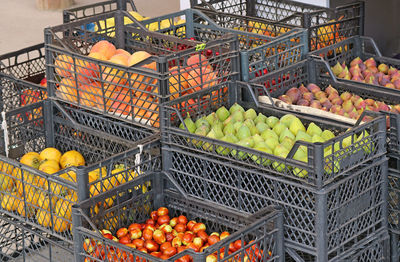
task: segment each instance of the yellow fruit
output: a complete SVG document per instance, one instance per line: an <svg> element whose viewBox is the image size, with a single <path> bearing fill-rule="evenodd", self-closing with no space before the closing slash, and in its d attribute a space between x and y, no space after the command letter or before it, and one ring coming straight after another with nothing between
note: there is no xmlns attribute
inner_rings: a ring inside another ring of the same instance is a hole
<svg viewBox="0 0 400 262"><path fill-rule="evenodd" d="M53 228L55 231L60 233L65 231L68 230L70 223L61 218L57 217L55 217L54 220L54 226Z"/></svg>
<svg viewBox="0 0 400 262"><path fill-rule="evenodd" d="M36 207L38 206L38 203L40 199L40 191L37 191L33 188L31 188L31 190L27 192L25 190L25 196L26 202L30 203L31 204Z"/></svg>
<svg viewBox="0 0 400 262"><path fill-rule="evenodd" d="M4 174L0 174L0 190L2 191L11 192L13 188L14 183L12 178Z"/></svg>
<svg viewBox="0 0 400 262"><path fill-rule="evenodd" d="M25 209L25 202L23 201L17 201L18 205L17 207L17 211L22 217L26 217L30 218L34 216L35 212L35 211L34 207L28 204Z"/></svg>
<svg viewBox="0 0 400 262"><path fill-rule="evenodd" d="M57 202L57 198L54 196L50 198L45 192L41 191L39 194L39 198L38 199L37 204L35 207L35 208L39 208L50 211L50 203L53 210L54 210L55 207Z"/></svg>
<svg viewBox="0 0 400 262"><path fill-rule="evenodd" d="M72 195L68 195L64 198L66 199L59 199L56 204L54 213L55 213L56 216L64 218L69 221L72 219L72 205L76 203L77 201L77 199Z"/></svg>
<svg viewBox="0 0 400 262"><path fill-rule="evenodd" d="M36 213L36 219L39 224L45 227L50 227L51 225L51 216L50 212L46 210L38 209Z"/></svg>
<svg viewBox="0 0 400 262"><path fill-rule="evenodd" d="M72 171L67 171L69 172L64 173L59 176L60 177L64 179L73 183L77 183L76 178L76 172Z"/></svg>
<svg viewBox="0 0 400 262"><path fill-rule="evenodd" d="M0 163L1 163L0 166L0 172L2 172L2 173L11 175L13 171L13 166L7 163L1 162Z"/></svg>
<svg viewBox="0 0 400 262"><path fill-rule="evenodd" d="M59 150L55 148L50 147L48 148L44 148L46 149L42 150L39 156L41 161L46 160L53 160L57 162L57 163L59 162L62 155L62 154Z"/></svg>
<svg viewBox="0 0 400 262"><path fill-rule="evenodd" d="M50 167L54 169L55 170L56 168L59 172L60 169L59 162L54 160L43 160L39 167L39 171L40 170L44 172L43 169L47 168L45 167Z"/></svg>
<svg viewBox="0 0 400 262"><path fill-rule="evenodd" d="M40 163L40 156L38 153L34 152L30 152L28 153L27 153L20 159L20 163L24 164L37 169L39 167Z"/></svg>
<svg viewBox="0 0 400 262"><path fill-rule="evenodd" d="M57 182L50 181L50 190L54 195L63 196L67 194L68 192L68 188L64 186L63 186L59 184L61 183ZM49 189L48 183L45 183L44 189L47 190Z"/></svg>
<svg viewBox="0 0 400 262"><path fill-rule="evenodd" d="M36 181L33 183L23 183L20 181L15 181L16 189L19 196L23 197L25 195L26 197L28 193L36 190L34 186L32 185L36 183Z"/></svg>
<svg viewBox="0 0 400 262"><path fill-rule="evenodd" d="M90 197L95 196L103 192L105 192L112 189L112 188L117 186L118 184L118 182L115 177L113 177L107 180L101 181L91 185L89 191L90 189Z"/></svg>
<svg viewBox="0 0 400 262"><path fill-rule="evenodd" d="M80 166L85 165L85 160L83 156L78 152L74 150L72 150L65 153L61 156L60 163L62 169L72 166Z"/></svg>
<svg viewBox="0 0 400 262"><path fill-rule="evenodd" d="M41 171L48 174L53 174L58 172L59 170L59 168L56 168L52 166L45 166L41 168Z"/></svg>
<svg viewBox="0 0 400 262"><path fill-rule="evenodd" d="M4 195L2 196L1 207L6 210L11 211L15 211L17 208L19 204L19 200L15 192L14 192L9 195Z"/></svg>

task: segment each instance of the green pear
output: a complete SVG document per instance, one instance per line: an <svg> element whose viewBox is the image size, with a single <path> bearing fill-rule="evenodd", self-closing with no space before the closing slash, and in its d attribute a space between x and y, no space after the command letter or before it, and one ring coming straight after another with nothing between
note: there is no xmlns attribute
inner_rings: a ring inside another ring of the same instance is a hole
<svg viewBox="0 0 400 262"><path fill-rule="evenodd" d="M257 126L253 126L251 127L250 128L251 134L252 136L256 134L260 134L257 128L255 127Z"/></svg>
<svg viewBox="0 0 400 262"><path fill-rule="evenodd" d="M270 129L269 129L265 130L265 131L261 133L261 136L265 141L271 138L273 138L277 140L279 139L278 135L272 130ZM271 146L270 148L272 148Z"/></svg>
<svg viewBox="0 0 400 262"><path fill-rule="evenodd" d="M184 119L184 123L186 124L181 123L179 127L179 128L184 129L185 129L185 126L186 125L187 128L190 133L194 133L196 130L196 125L192 120L189 113L187 113L187 117Z"/></svg>
<svg viewBox="0 0 400 262"><path fill-rule="evenodd" d="M310 142L314 143L321 142L319 143L324 143L325 141L322 137L316 134L312 137L312 141Z"/></svg>
<svg viewBox="0 0 400 262"><path fill-rule="evenodd" d="M214 111L213 113L209 114L206 118L207 122L211 125L212 125L216 122L219 121L219 120L216 114L215 113Z"/></svg>
<svg viewBox="0 0 400 262"><path fill-rule="evenodd" d="M248 109L248 110L244 112L244 115L245 119L249 119L254 120L257 116L257 115L256 111L252 108Z"/></svg>
<svg viewBox="0 0 400 262"><path fill-rule="evenodd" d="M250 119L246 119L243 123L244 124L248 127L250 128L254 126L255 128L255 124L254 121Z"/></svg>
<svg viewBox="0 0 400 262"><path fill-rule="evenodd" d="M263 141L261 142L255 143L255 146L252 148L261 147L267 147L268 148L267 144Z"/></svg>
<svg viewBox="0 0 400 262"><path fill-rule="evenodd" d="M223 131L225 135L230 134L231 134L235 135L236 133L236 131L233 124L231 123L229 123L225 126L224 127Z"/></svg>
<svg viewBox="0 0 400 262"><path fill-rule="evenodd" d="M279 121L279 119L278 118L274 116L271 116L267 118L266 123L271 129L275 127L275 126Z"/></svg>
<svg viewBox="0 0 400 262"><path fill-rule="evenodd" d="M280 118L280 122L285 125L289 128L290 124L293 120L294 119L297 117L291 114L287 114L285 115Z"/></svg>
<svg viewBox="0 0 400 262"><path fill-rule="evenodd" d="M352 140L352 136L350 136L352 135L348 136L342 140L342 147L344 148L348 147L353 143ZM354 141L356 140L355 138Z"/></svg>
<svg viewBox="0 0 400 262"><path fill-rule="evenodd" d="M272 130L273 130L279 137L281 133L286 129L287 129L286 125L283 125L285 124L278 122L280 123L278 123L274 126Z"/></svg>
<svg viewBox="0 0 400 262"><path fill-rule="evenodd" d="M288 137L285 137L280 144L290 151L293 146L295 142L294 140Z"/></svg>
<svg viewBox="0 0 400 262"><path fill-rule="evenodd" d="M259 165L263 165L266 166L271 164L271 160L270 159L266 159L259 156L260 155L253 154L251 157L251 159ZM255 146L254 149L268 154L273 154L273 151L269 148L260 143L260 144Z"/></svg>
<svg viewBox="0 0 400 262"><path fill-rule="evenodd" d="M213 149L213 148L212 144L208 143L209 142L204 142L202 146L205 151L212 151ZM214 129L210 129L212 130L206 135L206 137L214 139L217 139L216 136Z"/></svg>
<svg viewBox="0 0 400 262"><path fill-rule="evenodd" d="M216 112L217 115L220 121L223 122L230 116L230 112L223 106L219 108L218 108Z"/></svg>
<svg viewBox="0 0 400 262"><path fill-rule="evenodd" d="M373 141L368 141L367 136L368 138L369 134L365 129L357 138L356 143L366 144L363 147L363 151L364 149L365 153L370 154L373 149L374 151L374 148Z"/></svg>
<svg viewBox="0 0 400 262"><path fill-rule="evenodd" d="M242 112L241 111L237 111L233 113L232 116L232 120L230 121L237 122L242 122L244 121L244 117Z"/></svg>
<svg viewBox="0 0 400 262"><path fill-rule="evenodd" d="M282 158L286 159L287 156L289 152L283 145L277 145L273 151L274 155ZM274 161L272 164L273 167L276 171L281 172L285 169L285 165L281 162Z"/></svg>
<svg viewBox="0 0 400 262"><path fill-rule="evenodd" d="M246 158L247 157L247 153L241 151L237 152L236 150L232 150L231 152L232 156L233 156L238 159L242 160ZM245 147L251 148L251 140L249 139L243 139L245 140L241 140L235 144L237 145ZM253 145L254 147L254 144Z"/></svg>
<svg viewBox="0 0 400 262"><path fill-rule="evenodd" d="M293 159L307 163L308 163L308 160L307 153L299 147L299 148L294 155ZM299 177L302 178L306 177L308 174L309 173L305 170L298 167L295 167L292 172L293 172L294 175Z"/></svg>
<svg viewBox="0 0 400 262"><path fill-rule="evenodd" d="M252 136L252 138L254 142L255 146L256 145L260 143L264 143L264 139L258 134L256 134Z"/></svg>
<svg viewBox="0 0 400 262"><path fill-rule="evenodd" d="M269 127L266 123L262 122L258 122L256 125L256 127L260 134L262 134L265 130L269 129Z"/></svg>
<svg viewBox="0 0 400 262"><path fill-rule="evenodd" d="M232 120L232 116L229 116L224 122L223 120L223 124L224 126L228 124L229 123L234 122Z"/></svg>
<svg viewBox="0 0 400 262"><path fill-rule="evenodd" d="M300 130L304 132L306 131L305 127L304 126L299 118L295 117L292 121L289 126L289 130L294 134L295 137Z"/></svg>
<svg viewBox="0 0 400 262"><path fill-rule="evenodd" d="M205 126L210 127L210 125L206 119L205 117L200 117L202 118L197 119L195 123L196 127L197 128L198 128L203 125L207 125Z"/></svg>
<svg viewBox="0 0 400 262"><path fill-rule="evenodd" d="M232 114L237 111L243 112L245 111L239 104L235 103L235 104L231 106L229 110L230 114Z"/></svg>
<svg viewBox="0 0 400 262"><path fill-rule="evenodd" d="M335 135L329 130L324 130L321 135L322 138L326 141L327 141L335 137Z"/></svg>
<svg viewBox="0 0 400 262"><path fill-rule="evenodd" d="M237 133L240 127L244 125L243 124L242 122L235 122L233 125L234 128L236 133Z"/></svg>
<svg viewBox="0 0 400 262"><path fill-rule="evenodd" d="M203 136L207 136L207 135L209 131L208 127L205 125L204 125L200 126L200 127L196 129L195 134L198 135ZM192 139L192 143L197 147L198 147L198 148L202 146L203 142L200 140Z"/></svg>
<svg viewBox="0 0 400 262"><path fill-rule="evenodd" d="M285 137L287 137L293 140L295 140L295 137L292 132L289 132L291 131L287 128L285 128L284 131L282 131L279 137L279 142L281 143Z"/></svg>
<svg viewBox="0 0 400 262"><path fill-rule="evenodd" d="M210 128L214 131L215 135L215 138L218 139L222 139L220 138L224 137L224 134L222 130L222 122L221 125L215 124L217 125L212 126L212 128Z"/></svg>
<svg viewBox="0 0 400 262"><path fill-rule="evenodd" d="M233 134L228 134L221 138L221 142L222 141L235 144L236 143L239 141ZM231 150L229 148L221 146L218 146L216 150L217 153L223 155L227 155L229 154Z"/></svg>
<svg viewBox="0 0 400 262"><path fill-rule="evenodd" d="M294 140L299 141L297 140L308 142L312 142L312 137L308 134L305 132L301 130L299 130L296 136L296 139Z"/></svg>
<svg viewBox="0 0 400 262"><path fill-rule="evenodd" d="M251 132L249 128L245 125L242 125L238 130L236 135L239 140L242 140L251 136Z"/></svg>
<svg viewBox="0 0 400 262"><path fill-rule="evenodd" d="M333 160L332 150L325 150L324 153L324 161L325 161L324 165L324 169L325 173L329 174L336 173L340 171L340 165L338 160Z"/></svg>
<svg viewBox="0 0 400 262"><path fill-rule="evenodd" d="M253 137L248 137L242 140L241 141L246 144L246 147L253 148L255 145L255 141L254 143Z"/></svg>
<svg viewBox="0 0 400 262"><path fill-rule="evenodd" d="M311 122L308 126L306 133L310 135L311 137L315 135L316 134L320 136L321 136L322 132L322 129L317 125L313 122Z"/></svg>
<svg viewBox="0 0 400 262"><path fill-rule="evenodd" d="M279 142L278 138L272 137L270 137L266 140L264 140L265 143L269 148L274 149L278 144L279 146Z"/></svg>
<svg viewBox="0 0 400 262"><path fill-rule="evenodd" d="M259 115L254 119L255 124L257 125L259 123L264 123L266 124L267 117L261 113L257 114Z"/></svg>

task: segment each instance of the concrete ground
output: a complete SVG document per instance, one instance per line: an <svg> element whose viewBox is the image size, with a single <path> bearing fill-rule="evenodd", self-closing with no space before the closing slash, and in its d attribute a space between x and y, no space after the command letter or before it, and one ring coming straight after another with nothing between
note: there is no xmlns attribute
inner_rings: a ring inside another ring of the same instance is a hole
<svg viewBox="0 0 400 262"><path fill-rule="evenodd" d="M43 42L44 38L43 29L49 26L57 25L62 23L62 10L52 11L41 11L36 8L36 0L0 0L0 54L2 54L20 49L32 45ZM134 0L136 6L139 12L143 15L152 17L176 11L180 9L179 0ZM98 2L102 0L75 0L76 6Z"/></svg>

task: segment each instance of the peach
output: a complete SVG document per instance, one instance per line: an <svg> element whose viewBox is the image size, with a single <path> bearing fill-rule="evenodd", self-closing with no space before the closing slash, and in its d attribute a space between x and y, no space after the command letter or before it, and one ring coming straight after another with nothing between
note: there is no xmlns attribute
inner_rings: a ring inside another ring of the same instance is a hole
<svg viewBox="0 0 400 262"><path fill-rule="evenodd" d="M90 51L90 53L94 53L97 52L102 53L104 57L108 60L109 59L114 55L115 55L116 50L115 46L111 43L105 40L101 40L94 45L93 46Z"/></svg>
<svg viewBox="0 0 400 262"><path fill-rule="evenodd" d="M111 99L107 101L107 110L116 113L116 114L127 115L132 112L131 111L131 104L133 100L130 90L124 88L111 93L108 92L106 96L107 96Z"/></svg>
<svg viewBox="0 0 400 262"><path fill-rule="evenodd" d="M128 57L128 58L132 55L130 53L125 50L121 49L116 49L115 55L120 54L122 54Z"/></svg>
<svg viewBox="0 0 400 262"><path fill-rule="evenodd" d="M152 55L148 53L145 51L138 51L129 56L128 62L128 66L132 66L143 61L144 60L152 56Z"/></svg>
<svg viewBox="0 0 400 262"><path fill-rule="evenodd" d="M56 92L57 92L57 96L58 96L61 98L71 102L77 102L77 89L76 82L71 78L63 78L60 83L58 88Z"/></svg>
<svg viewBox="0 0 400 262"><path fill-rule="evenodd" d="M156 100L151 101L150 99L145 100L145 101L137 99L133 99L133 111L135 118L139 118L147 122L153 126L155 127L159 127L159 123L158 118L159 118L158 109L158 105Z"/></svg>
<svg viewBox="0 0 400 262"><path fill-rule="evenodd" d="M206 65L208 61L206 57L203 55L199 54L195 54L191 56L187 59L187 65L190 66L195 66L199 64L201 62L202 65Z"/></svg>
<svg viewBox="0 0 400 262"><path fill-rule="evenodd" d="M140 74L132 74L131 78L132 86L134 89L146 91L156 93L158 93L157 83L157 79L147 76ZM142 68L144 68L152 70L156 70L156 64L157 63L153 62L149 64L147 64L142 66ZM140 95L141 95L145 93L140 93Z"/></svg>
<svg viewBox="0 0 400 262"><path fill-rule="evenodd" d="M188 80L189 88L193 91L199 91L199 90L211 87L217 84L217 74L214 72L209 68L203 68L205 67L201 68L198 68L193 70L188 73Z"/></svg>
<svg viewBox="0 0 400 262"><path fill-rule="evenodd" d="M77 78L78 82L82 84L86 84L96 80L98 78L99 74L99 69L97 65L97 64L84 60L80 59L76 59L76 70Z"/></svg>
<svg viewBox="0 0 400 262"><path fill-rule="evenodd" d="M102 88L100 83L96 81L91 83L80 86L79 94L80 100L80 104L85 105L91 107L102 109L104 108L103 95L103 93Z"/></svg>
<svg viewBox="0 0 400 262"><path fill-rule="evenodd" d="M171 95L171 99L173 99L177 98L182 91L187 89L189 88L188 73L182 67L178 72L178 67L174 67L169 69L170 73L169 82L169 92Z"/></svg>
<svg viewBox="0 0 400 262"><path fill-rule="evenodd" d="M73 62L74 64L72 57L65 55L59 55L55 60L55 73L61 77L67 77L71 76L71 71L75 71L71 69L73 69Z"/></svg>
<svg viewBox="0 0 400 262"><path fill-rule="evenodd" d="M126 83L127 79L126 78L126 74L124 70L116 69L117 68L106 67L103 72L102 77L105 81L115 83L122 85ZM119 54L110 58L109 62L120 65L124 66L128 66L128 60L126 56L121 54Z"/></svg>

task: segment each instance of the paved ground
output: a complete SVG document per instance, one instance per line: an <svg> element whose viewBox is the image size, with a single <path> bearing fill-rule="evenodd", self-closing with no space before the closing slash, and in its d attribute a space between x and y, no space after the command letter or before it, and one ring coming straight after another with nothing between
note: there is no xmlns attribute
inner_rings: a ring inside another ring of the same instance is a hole
<svg viewBox="0 0 400 262"><path fill-rule="evenodd" d="M43 42L43 28L48 26L57 25L62 23L62 14L61 10L55 11L41 11L36 9L35 0L0 0L0 54L16 50L35 44ZM179 0L134 0L135 3L140 13L147 16L155 16L172 12L179 10ZM101 2L97 0L75 0L77 6L97 2Z"/></svg>

